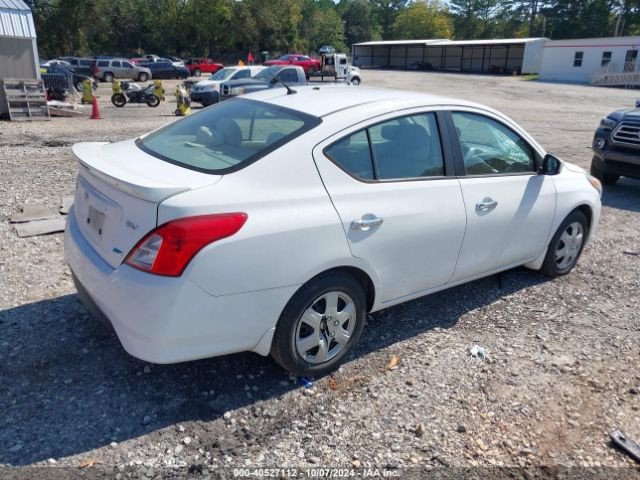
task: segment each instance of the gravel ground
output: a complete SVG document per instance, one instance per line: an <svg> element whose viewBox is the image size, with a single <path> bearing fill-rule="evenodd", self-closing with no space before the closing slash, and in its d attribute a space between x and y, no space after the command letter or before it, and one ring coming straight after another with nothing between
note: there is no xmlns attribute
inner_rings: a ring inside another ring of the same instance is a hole
<svg viewBox="0 0 640 480"><path fill-rule="evenodd" d="M0 406L0 476L67 477L84 475L114 478L173 476L214 477L237 467L293 467L303 477L307 468L331 467L352 468L362 476L364 468L379 468L381 473L419 479L430 475L531 478L640 477L638 465L608 445L608 431L618 428L640 443L640 239L640 182L625 180L605 191L598 234L571 275L551 281L536 273L520 268L404 304L371 316L354 356L335 374L316 381L311 389L302 387L267 358L247 353L175 365L150 365L127 356L113 334L92 320L76 298L69 272L63 261L62 233L19 240L6 219L27 203L58 207L61 197L74 193L76 168L68 146L79 141L114 141L132 137L173 120L173 101L157 109L134 105L118 110L109 104L109 89L103 85L99 91L102 120L66 119L29 123L0 123ZM599 119L610 110L634 104L637 92L525 81L513 78L408 72L365 71L364 84L415 89L464 98L490 105L510 115L551 152L587 168L591 135ZM468 351L475 343L486 347L488 358L472 358ZM399 365L387 369L393 358Z"/></svg>

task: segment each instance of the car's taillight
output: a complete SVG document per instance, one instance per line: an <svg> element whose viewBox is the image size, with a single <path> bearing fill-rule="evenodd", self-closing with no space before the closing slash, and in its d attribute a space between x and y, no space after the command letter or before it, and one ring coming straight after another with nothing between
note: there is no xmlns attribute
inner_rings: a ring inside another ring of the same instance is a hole
<svg viewBox="0 0 640 480"><path fill-rule="evenodd" d="M154 274L168 276L180 276L193 257L208 244L235 234L244 224L248 218L246 213L228 213L188 217L171 221L156 228L143 237L127 256L125 260L126 264L143 271Z"/></svg>

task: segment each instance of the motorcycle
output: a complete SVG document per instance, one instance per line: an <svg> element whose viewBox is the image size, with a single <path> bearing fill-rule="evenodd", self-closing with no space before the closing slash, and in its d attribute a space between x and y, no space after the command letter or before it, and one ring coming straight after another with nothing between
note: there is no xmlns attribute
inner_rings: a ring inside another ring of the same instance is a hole
<svg viewBox="0 0 640 480"><path fill-rule="evenodd" d="M121 86L123 91L120 93L114 93L111 98L112 104L117 107L124 107L128 103L145 103L150 107L157 107L160 103L160 98L154 92L155 87L153 84L143 88L135 83L122 82Z"/></svg>

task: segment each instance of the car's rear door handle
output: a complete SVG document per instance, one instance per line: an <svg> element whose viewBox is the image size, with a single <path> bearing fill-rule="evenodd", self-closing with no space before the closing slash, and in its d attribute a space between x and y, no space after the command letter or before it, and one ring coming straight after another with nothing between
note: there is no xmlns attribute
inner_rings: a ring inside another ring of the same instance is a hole
<svg viewBox="0 0 640 480"><path fill-rule="evenodd" d="M475 207L476 211L488 211L493 209L497 207L498 203L498 202L494 200L489 197L485 198L481 202L477 203Z"/></svg>
<svg viewBox="0 0 640 480"><path fill-rule="evenodd" d="M366 231L373 227L377 227L383 223L383 219L374 216L370 217L358 219L351 222L351 229L356 230L361 230Z"/></svg>

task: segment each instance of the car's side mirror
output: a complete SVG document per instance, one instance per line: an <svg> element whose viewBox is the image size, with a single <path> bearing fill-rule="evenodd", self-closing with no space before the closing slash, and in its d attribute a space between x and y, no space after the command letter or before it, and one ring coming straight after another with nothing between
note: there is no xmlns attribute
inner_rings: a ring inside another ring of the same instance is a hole
<svg viewBox="0 0 640 480"><path fill-rule="evenodd" d="M558 158L550 154L546 154L541 163L538 169L538 173L544 175L556 175L560 172L562 163Z"/></svg>

